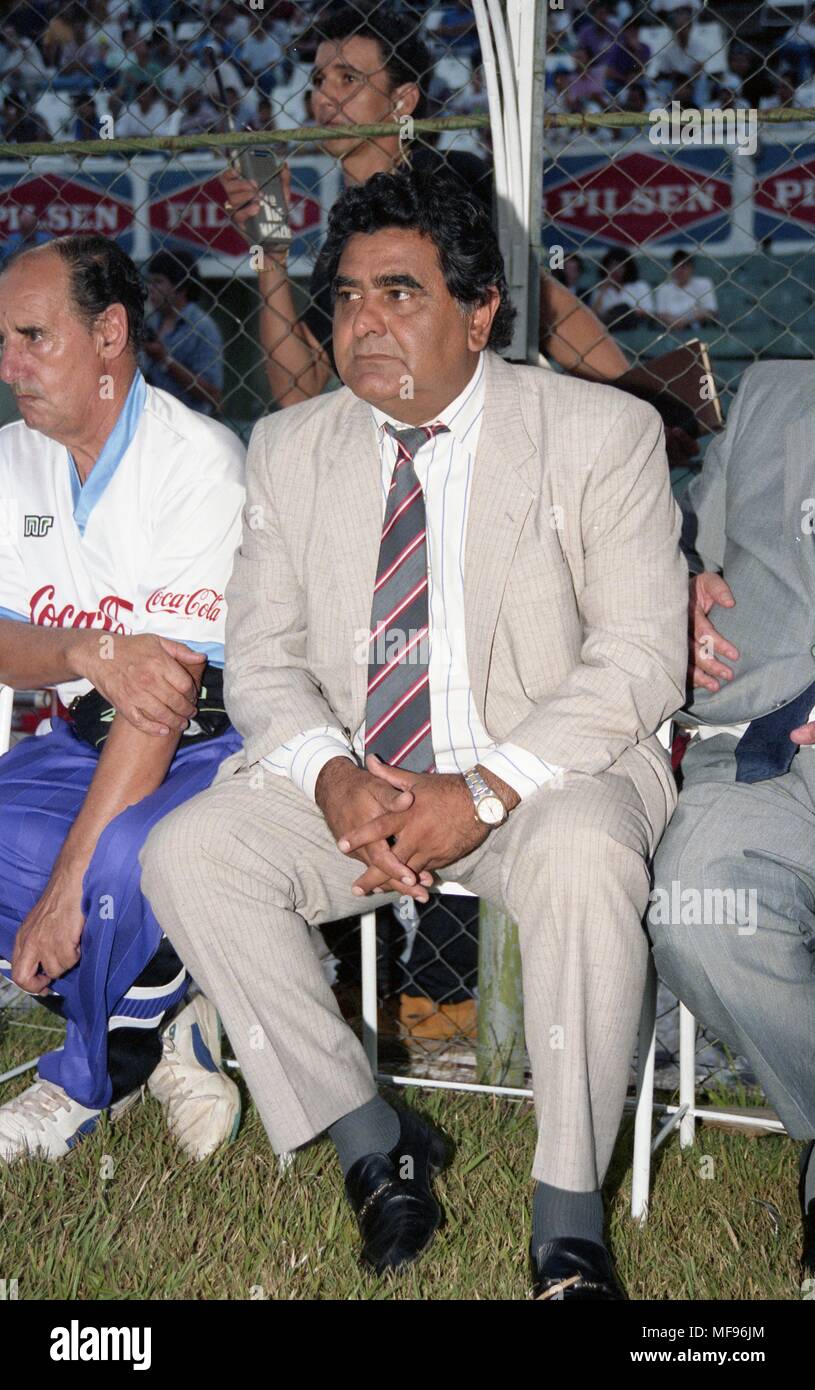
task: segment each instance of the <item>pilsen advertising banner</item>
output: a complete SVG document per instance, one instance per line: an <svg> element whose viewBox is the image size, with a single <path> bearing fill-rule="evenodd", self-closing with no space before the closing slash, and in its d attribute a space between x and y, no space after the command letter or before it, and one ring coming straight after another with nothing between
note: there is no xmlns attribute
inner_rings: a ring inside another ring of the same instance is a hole
<svg viewBox="0 0 815 1390"><path fill-rule="evenodd" d="M61 172L70 163L51 160L52 171L39 173L25 165L7 162L0 164L0 249L9 237L20 230L19 215L23 209L35 212L43 230L55 236L79 232L95 232L114 237L129 254L133 254L134 210L133 180L126 167L106 160L109 168L92 172L87 166L72 172Z"/></svg>
<svg viewBox="0 0 815 1390"><path fill-rule="evenodd" d="M225 195L218 176L225 164L208 156L189 156L182 165L138 156L127 165L113 158L77 159L41 157L30 162L8 161L0 162L0 249L20 228L20 213L24 208L36 213L42 228L55 236L81 231L94 231L113 236L140 264L159 248L184 247L198 255L201 274L254 276L247 241L235 230L223 208ZM289 263L293 274L307 276L327 231L327 212L342 189L338 163L325 156L291 159L292 191L290 214L294 236Z"/></svg>
<svg viewBox="0 0 815 1390"><path fill-rule="evenodd" d="M170 248L177 244L200 254L207 252L218 256L247 258L247 241L235 228L223 208L225 194L217 174L200 174L173 167L157 173L150 179L149 223L152 237ZM290 213L293 241L290 257L305 260L312 265L327 230L323 201L328 209L337 195L331 174L337 166L330 160L327 169L319 169L315 163L305 164L293 163Z"/></svg>
<svg viewBox="0 0 815 1390"><path fill-rule="evenodd" d="M773 250L812 251L815 245L815 142L802 143L794 150L777 146L767 146L761 150L757 162L754 196L754 233L757 239L771 238Z"/></svg>
<svg viewBox="0 0 815 1390"><path fill-rule="evenodd" d="M723 147L660 147L638 139L618 146L583 140L571 142L568 153L550 153L544 173L543 213L545 245L600 252L611 245L667 254L675 247L696 244L712 257L748 252L765 242L777 253L812 250L815 230L815 144L764 143L754 160ZM254 275L247 243L234 229L223 209L224 194L218 178L223 162L205 154L170 163L140 156L127 163L112 157L77 159L50 157L0 163L0 251L18 229L21 209L35 211L43 228L54 236L87 229L115 237L140 264L162 246L185 246L198 255L202 275ZM327 214L342 188L339 164L324 155L291 158L293 244L289 264L293 275L307 277L327 229Z"/></svg>
<svg viewBox="0 0 815 1390"><path fill-rule="evenodd" d="M660 147L638 139L615 151L612 146L595 144L592 150L554 156L544 172L544 240L547 245L561 245L567 250L616 246L630 250L647 245L651 249L701 244L713 256L730 241L733 210L733 160L740 157L721 147L696 148Z"/></svg>

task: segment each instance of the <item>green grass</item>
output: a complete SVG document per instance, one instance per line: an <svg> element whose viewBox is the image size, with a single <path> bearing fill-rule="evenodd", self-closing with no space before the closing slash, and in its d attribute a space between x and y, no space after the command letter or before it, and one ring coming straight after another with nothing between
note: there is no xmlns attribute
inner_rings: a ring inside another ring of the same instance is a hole
<svg viewBox="0 0 815 1390"><path fill-rule="evenodd" d="M236 1143L201 1165L189 1164L168 1138L159 1106L149 1098L112 1126L107 1122L64 1161L34 1160L0 1170L0 1279L17 1279L20 1299L518 1299L528 1297L529 1175L536 1133L530 1107L491 1098L415 1090L408 1099L444 1127L458 1145L454 1163L438 1184L447 1223L424 1259L401 1276L372 1277L358 1267L356 1225L343 1194L339 1168L330 1143L318 1142L299 1153L289 1169L282 1173L250 1101ZM632 1299L800 1299L799 1222L795 1191L798 1145L784 1137L750 1138L702 1127L695 1147L681 1154L675 1137L656 1156L650 1220L641 1230L629 1221L631 1120L625 1120L607 1182L608 1240ZM54 1033L3 1025L0 1019L0 1072L56 1044ZM31 1083L30 1073L3 1085L1 1102ZM771 1202L780 1212L779 1234L763 1203Z"/></svg>

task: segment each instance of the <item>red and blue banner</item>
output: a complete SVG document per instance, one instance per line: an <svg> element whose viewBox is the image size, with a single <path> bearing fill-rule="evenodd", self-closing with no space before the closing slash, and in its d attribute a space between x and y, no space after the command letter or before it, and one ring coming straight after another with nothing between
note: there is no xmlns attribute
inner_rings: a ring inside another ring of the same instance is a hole
<svg viewBox="0 0 815 1390"><path fill-rule="evenodd" d="M543 239L548 246L561 245L568 251L591 247L617 246L627 248L699 244L714 250L717 243L728 241L732 208L731 152L718 146L699 148L661 147L639 140L618 148L612 144L595 146L590 153L561 154L544 172L543 211Z"/></svg>
<svg viewBox="0 0 815 1390"><path fill-rule="evenodd" d="M188 170L174 165L156 172L149 180L149 224L152 239L169 248L179 245L201 254L246 258L248 253L247 241L234 227L223 207L225 195L217 173ZM292 261L302 257L312 264L326 233L326 217L322 209L326 171L317 163L292 162L290 216L293 238L290 254Z"/></svg>
<svg viewBox="0 0 815 1390"><path fill-rule="evenodd" d="M811 246L815 225L815 142L798 145L794 150L784 145L764 144L757 161L754 195L754 234L759 241L772 240L773 249L792 249L798 245Z"/></svg>
<svg viewBox="0 0 815 1390"><path fill-rule="evenodd" d="M224 209L225 193L218 177L225 163L207 156L193 156L180 165L150 158L135 158L127 164L113 157L92 157L84 161L46 157L27 162L14 160L0 162L0 257L17 248L21 212L25 209L37 215L38 229L50 237L91 230L115 238L138 263L144 263L156 249L183 247L199 255L204 275L255 275L246 239L235 229ZM328 211L341 190L341 174L337 162L323 155L290 160L292 178L290 216L294 236L288 262L293 275L308 276L327 231Z"/></svg>
<svg viewBox="0 0 815 1390"><path fill-rule="evenodd" d="M0 248L20 231L20 213L24 208L36 214L41 229L52 236L91 231L114 237L129 254L133 252L134 208L133 180L126 165L93 171L85 167L68 172L55 168L54 172L34 172L26 164L4 164L0 168Z"/></svg>

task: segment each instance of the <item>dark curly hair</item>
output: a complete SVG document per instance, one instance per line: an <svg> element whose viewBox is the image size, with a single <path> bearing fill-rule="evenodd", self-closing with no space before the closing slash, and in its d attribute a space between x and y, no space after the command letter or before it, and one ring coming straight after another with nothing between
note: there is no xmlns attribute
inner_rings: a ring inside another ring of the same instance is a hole
<svg viewBox="0 0 815 1390"><path fill-rule="evenodd" d="M358 2L327 7L314 17L310 25L295 42L295 49L316 47L324 40L339 42L354 37L370 39L378 43L384 69L390 81L391 89L406 83L416 83L420 89L420 97L413 114L416 119L422 118L426 109L426 98L421 86L432 73L433 66L427 46L421 38L421 18L413 18L391 5L383 8L379 3L362 6Z"/></svg>
<svg viewBox="0 0 815 1390"><path fill-rule="evenodd" d="M447 289L465 313L486 302L489 287L497 288L501 300L492 323L488 346L498 351L510 345L516 311L510 300L501 251L488 214L479 199L447 172L411 170L375 174L363 184L349 187L334 205L329 216L328 235L319 256L335 299L334 282L344 247L354 233L371 234L390 226L417 231L433 240Z"/></svg>
<svg viewBox="0 0 815 1390"><path fill-rule="evenodd" d="M69 286L74 308L86 328L90 331L99 315L112 304L121 303L126 310L128 323L128 344L135 353L144 341L144 307L147 291L135 263L113 240L97 233L78 233L56 238L34 251L24 250L9 258L3 268L7 269L18 259L30 254L57 253L69 268Z"/></svg>

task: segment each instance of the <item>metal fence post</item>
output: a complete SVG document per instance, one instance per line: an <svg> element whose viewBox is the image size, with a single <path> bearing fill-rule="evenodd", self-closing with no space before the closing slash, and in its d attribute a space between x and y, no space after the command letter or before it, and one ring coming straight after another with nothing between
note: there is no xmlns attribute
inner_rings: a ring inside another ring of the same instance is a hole
<svg viewBox="0 0 815 1390"><path fill-rule="evenodd" d="M525 1055L520 951L516 924L505 914L482 899L479 914L479 997L477 1055L477 1079L480 1084L515 1086L523 1085L525 1070Z"/></svg>

